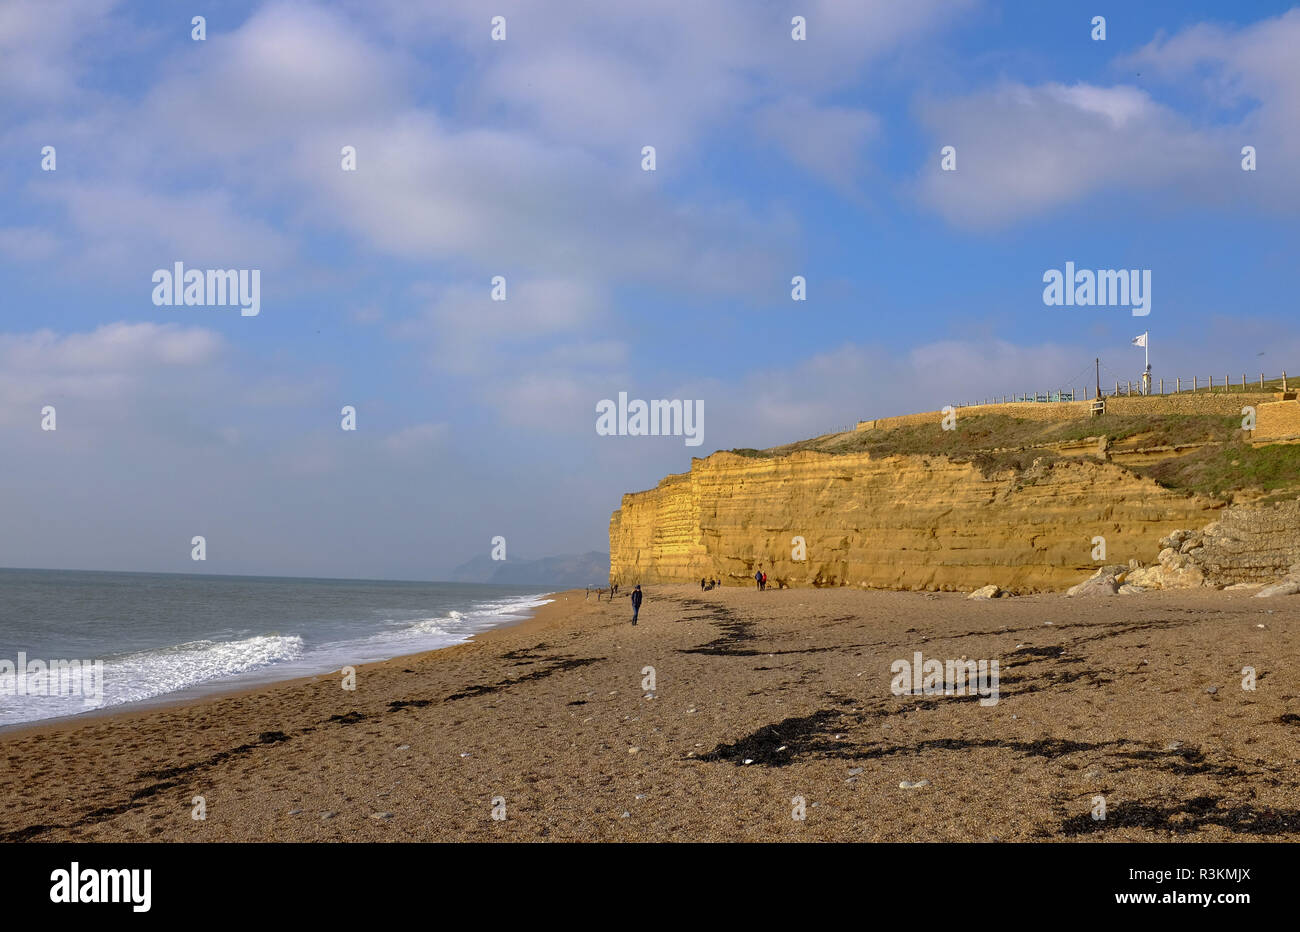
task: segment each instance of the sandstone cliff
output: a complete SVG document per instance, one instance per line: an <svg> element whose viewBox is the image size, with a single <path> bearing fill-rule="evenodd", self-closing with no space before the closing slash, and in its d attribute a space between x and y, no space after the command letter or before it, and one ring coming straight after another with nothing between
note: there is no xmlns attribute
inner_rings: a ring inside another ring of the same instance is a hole
<svg viewBox="0 0 1300 932"><path fill-rule="evenodd" d="M610 524L611 577L620 583L690 582L708 576L746 585L759 565L767 571L772 585L970 590L988 584L1019 591L1066 588L1096 568L1093 538L1105 537L1105 563L1151 558L1154 541L1178 529L1203 526L1218 517L1223 503L1175 493L1112 463L1063 460L985 474L974 464L936 455L798 452L785 455L751 457L724 452L692 461L690 472L667 477L653 490L625 495ZM796 560L797 537L803 538L807 559Z"/></svg>

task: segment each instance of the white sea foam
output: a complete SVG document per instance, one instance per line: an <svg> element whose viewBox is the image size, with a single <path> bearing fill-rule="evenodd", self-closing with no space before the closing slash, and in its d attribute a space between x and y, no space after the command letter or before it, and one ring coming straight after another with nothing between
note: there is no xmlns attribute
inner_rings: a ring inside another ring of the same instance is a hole
<svg viewBox="0 0 1300 932"><path fill-rule="evenodd" d="M302 655L304 647L302 637L266 635L225 642L205 640L103 658L103 707L144 700L292 660ZM0 725L78 713L85 710L84 702L67 696L6 696L0 712Z"/></svg>
<svg viewBox="0 0 1300 932"><path fill-rule="evenodd" d="M232 676L294 659L303 655L304 643L300 636L261 635L235 641L223 642L204 640L109 659L105 666L108 704L149 698L221 678Z"/></svg>
<svg viewBox="0 0 1300 932"><path fill-rule="evenodd" d="M430 616L363 621L334 630L333 639L315 644L296 634L264 633L224 640L216 639L195 640L161 648L104 656L104 707L147 700L195 687L236 685L323 673L341 668L462 643L479 632L510 622L553 600L537 595L484 600L464 608ZM0 725L80 713L86 709L80 700L63 697L0 696ZM354 637L337 636L357 631Z"/></svg>

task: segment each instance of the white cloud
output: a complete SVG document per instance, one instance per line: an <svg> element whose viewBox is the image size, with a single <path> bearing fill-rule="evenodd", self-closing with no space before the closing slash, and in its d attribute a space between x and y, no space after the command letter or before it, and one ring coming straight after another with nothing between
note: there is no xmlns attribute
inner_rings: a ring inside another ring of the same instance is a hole
<svg viewBox="0 0 1300 932"><path fill-rule="evenodd" d="M261 256L267 264L290 261L295 252L294 234L258 218L275 212L295 229L341 229L374 251L407 259L553 275L648 283L697 292L759 294L767 290L766 273L799 235L797 224L782 212L735 202L684 200L670 187L689 165L689 152L718 132L756 125L763 143L776 139L794 161L848 191L876 122L870 113L822 103L821 95L852 83L863 67L935 28L969 5L919 0L906 4L810 2L808 43L790 41L788 18L757 16L740 0L708 5L672 0L651 9L574 1L542 8L505 2L512 38L493 44L480 4L460 2L424 7L376 2L329 8L298 2L271 2L234 27L210 19L208 47L173 43L141 101L106 101L94 130L63 124L81 161L97 166L104 175L51 189L85 243L83 258L97 270L130 268L174 253ZM468 58L478 77L456 94L425 100L414 89L447 66L428 46L452 53L459 74ZM661 172L649 176L639 170L640 145L660 146ZM340 171L341 146L358 148L358 172Z"/></svg>
<svg viewBox="0 0 1300 932"><path fill-rule="evenodd" d="M760 12L747 0L662 0L653 6L568 0L541 5L503 0L491 12L507 17L508 40L490 42L488 17L478 0L460 0L417 6L398 0L366 0L349 5L386 16L391 35L449 41L473 59L483 76L473 99L502 109L514 123L525 118L545 139L607 151L626 151L651 143L677 155L752 108L755 94L809 96L851 85L866 65L898 51L922 35L937 30L975 5L971 0L871 0L846 4L838 0L812 0L786 13L767 6ZM792 41L790 19L795 11L807 19L808 41Z"/></svg>
<svg viewBox="0 0 1300 932"><path fill-rule="evenodd" d="M84 371L118 371L127 373L151 366L189 366L205 364L215 358L223 345L219 334L202 328L167 324L117 322L101 326L92 332L61 335L47 329L29 334L0 334L0 357L9 371L20 371L29 377L43 373L57 374Z"/></svg>
<svg viewBox="0 0 1300 932"><path fill-rule="evenodd" d="M473 372L494 367L499 374L506 364L502 353L508 349L538 351L540 342L552 337L569 339L597 329L604 307L604 299L598 287L582 281L561 279L506 279L506 301L492 300L489 279L476 283L463 282L438 289L427 311L394 327L396 337L428 343L431 356L444 371Z"/></svg>
<svg viewBox="0 0 1300 932"><path fill-rule="evenodd" d="M963 98L927 103L920 113L934 140L933 152L918 180L921 199L955 224L972 227L998 226L1075 201L1102 190L1184 187L1209 178L1229 179L1238 166L1220 134L1199 131L1138 88L1049 84L1037 87L1011 83ZM957 171L940 171L939 147L952 144L957 150Z"/></svg>
<svg viewBox="0 0 1300 932"><path fill-rule="evenodd" d="M54 3L43 0L6 0L0 6L0 100L28 99L46 103L73 94L82 71L89 36L102 26L103 17L117 5L117 0L64 0Z"/></svg>
<svg viewBox="0 0 1300 932"><path fill-rule="evenodd" d="M182 142L186 150L224 160L249 151L277 151L278 158L285 158L284 143L313 131L327 131L388 116L406 102L411 63L401 48L380 48L365 38L363 26L320 6L294 2L272 2L261 8L235 29L224 33L216 19L209 19L209 46L217 50L216 54L175 56L160 81L149 90L133 128L154 137L153 142L166 150L171 140ZM349 140L336 137L328 154L337 171L340 148ZM247 166L254 173L274 166L262 164Z"/></svg>
<svg viewBox="0 0 1300 932"><path fill-rule="evenodd" d="M59 238L47 230L33 227L0 228L0 254L18 262L33 262L49 259L57 253L60 245Z"/></svg>
<svg viewBox="0 0 1300 932"><path fill-rule="evenodd" d="M594 433L596 417L595 406L600 399L610 396L610 379L593 372L545 367L537 367L512 375L509 379L487 380L483 383L484 399L496 409L505 423L513 426L557 435Z"/></svg>
<svg viewBox="0 0 1300 932"><path fill-rule="evenodd" d="M83 271L98 275L133 276L145 301L152 292L151 272L180 260L191 268L246 268L273 269L289 261L295 248L291 239L264 222L250 219L240 211L231 194L222 189L173 194L139 184L103 183L67 183L48 189L46 195L63 206L81 236Z"/></svg>
<svg viewBox="0 0 1300 932"><path fill-rule="evenodd" d="M919 112L935 143L917 180L920 199L955 224L968 227L997 227L1105 192L1128 191L1145 198L1163 195L1183 205L1251 205L1262 209L1288 211L1300 206L1300 176L1286 168L1300 160L1300 66L1293 51L1300 43L1300 9L1236 30L1202 24L1154 42L1115 63L1118 68L1142 70L1144 84L1168 80L1177 92L1200 86L1211 112L1194 118L1159 102L1152 91L1126 83L1107 87L1087 83L1029 86L1012 81L962 97L925 102ZM958 147L958 171L940 172L938 149L946 144ZM1261 169L1254 174L1241 171L1241 148L1255 145Z"/></svg>
<svg viewBox="0 0 1300 932"><path fill-rule="evenodd" d="M809 100L800 98L784 98L759 112L757 122L760 133L780 146L793 161L846 192L856 193L857 182L865 164L864 148L877 135L880 120L865 110L832 106L818 106Z"/></svg>
<svg viewBox="0 0 1300 932"><path fill-rule="evenodd" d="M337 162L318 161L306 166L308 186L315 191L313 218L347 230L381 252L412 259L464 261L488 272L578 275L599 280L657 281L675 286L729 291L750 289L795 230L787 218L764 215L737 204L675 206L659 193L653 176L641 172L635 151L616 167L581 151L551 146L521 134L482 130L452 131L426 113L409 113L382 128L364 128L352 133L362 167L355 173L339 171ZM302 150L321 151L328 143L318 138Z"/></svg>
<svg viewBox="0 0 1300 932"><path fill-rule="evenodd" d="M177 389L195 381L195 373L218 360L224 345L219 335L204 328L121 322L104 325L91 332L61 334L48 330L17 334L0 334L0 423L36 424L36 411L43 405L71 402L84 409L90 407L116 420L124 415L124 406L151 396L169 381Z"/></svg>

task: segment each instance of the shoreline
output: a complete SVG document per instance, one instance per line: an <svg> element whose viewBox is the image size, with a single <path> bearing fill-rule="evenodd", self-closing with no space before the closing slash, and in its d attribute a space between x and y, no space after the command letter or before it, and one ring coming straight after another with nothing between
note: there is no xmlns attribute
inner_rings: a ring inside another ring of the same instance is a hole
<svg viewBox="0 0 1300 932"><path fill-rule="evenodd" d="M89 710L83 712L0 725L0 745L9 737L33 731L42 731L72 727L84 722L145 714L161 710L203 703L224 697L259 693L277 687L316 681L322 677L336 675L342 668L322 671L318 673L256 680L258 673L268 673L273 667L236 675L253 678L249 682L209 681L148 698ZM501 630L527 624L556 601L556 597L572 590L540 593L536 597L549 600L536 608L520 610L520 617L469 635L465 641L438 648L417 650L413 652L353 665L357 671L406 658L435 654L461 647Z"/></svg>
<svg viewBox="0 0 1300 932"><path fill-rule="evenodd" d="M597 603L563 591L528 619L482 633L467 643L361 666L354 692L327 674L178 705L0 733L0 841L1208 841L1300 839L1299 698L1285 662L1300 651L1300 599L1256 600L1249 592L1170 592L1092 599L1037 595L980 602L950 593L724 589L649 585L637 628L624 601ZM891 692L891 665L918 652L929 658L1001 661L998 702ZM1246 666L1259 670L1256 690L1240 687ZM1098 795L1108 802L1106 821L1089 815ZM791 800L806 800L806 819L791 819ZM207 817L192 817L200 797Z"/></svg>

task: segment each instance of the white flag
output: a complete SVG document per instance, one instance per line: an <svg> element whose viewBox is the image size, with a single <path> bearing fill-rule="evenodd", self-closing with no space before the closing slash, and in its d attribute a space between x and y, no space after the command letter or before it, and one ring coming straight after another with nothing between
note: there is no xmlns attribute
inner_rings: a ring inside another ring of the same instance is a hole
<svg viewBox="0 0 1300 932"><path fill-rule="evenodd" d="M1148 332L1144 332L1144 333L1132 339L1132 345L1140 347L1147 347L1147 342Z"/></svg>

